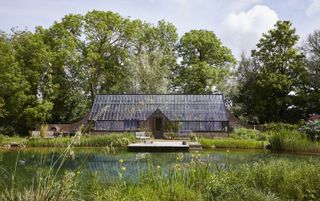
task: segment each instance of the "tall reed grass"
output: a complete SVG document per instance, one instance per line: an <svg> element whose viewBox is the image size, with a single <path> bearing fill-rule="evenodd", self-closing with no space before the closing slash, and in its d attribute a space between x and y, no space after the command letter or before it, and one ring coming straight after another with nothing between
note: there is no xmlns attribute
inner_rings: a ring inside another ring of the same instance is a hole
<svg viewBox="0 0 320 201"><path fill-rule="evenodd" d="M278 131L273 131L269 132L269 140L271 147L271 149L275 151L296 152L320 153L320 143L316 141L312 141L308 138L302 133L296 130L296 131L292 130L282 129Z"/></svg>
<svg viewBox="0 0 320 201"><path fill-rule="evenodd" d="M80 143L75 146L90 147L100 147L111 146L117 148L121 148L126 147L129 143L134 141L135 139L133 134L127 133L121 133L123 134L119 134L97 135L90 135L82 136L80 140ZM29 147L67 147L73 139L70 137L61 137L59 138L46 139L38 138L33 138L26 141L26 146Z"/></svg>
<svg viewBox="0 0 320 201"><path fill-rule="evenodd" d="M213 164L209 164L201 160L199 153L193 154L191 162L184 162L182 153L177 155L176 163L169 167L154 166L150 162L147 170L141 170L137 178L130 180L124 179L123 174L128 170L122 164L126 162L120 159L119 164L118 176L113 184L107 184L100 180L96 173L91 173L85 180L81 179L82 173L75 171L67 171L61 178L57 175L66 158L74 146L80 143L80 136L76 136L71 142L64 153L52 165L49 171L40 172L34 179L34 184L30 186L18 187L17 183L13 180L13 185L9 185L0 195L0 200L9 201L69 201L78 200L113 201L117 200L128 201L207 201L215 201L222 200L237 201L244 200L248 201L265 200L295 200L299 201L310 200L320 200L320 161L316 159L312 159L304 161L293 161L278 159L268 162L258 161L254 163L237 166L230 166Z"/></svg>
<svg viewBox="0 0 320 201"><path fill-rule="evenodd" d="M261 141L251 140L239 139L225 138L217 139L213 139L201 138L200 140L199 138L199 143L205 148L224 148L243 149L262 149L265 147L266 143L267 142Z"/></svg>

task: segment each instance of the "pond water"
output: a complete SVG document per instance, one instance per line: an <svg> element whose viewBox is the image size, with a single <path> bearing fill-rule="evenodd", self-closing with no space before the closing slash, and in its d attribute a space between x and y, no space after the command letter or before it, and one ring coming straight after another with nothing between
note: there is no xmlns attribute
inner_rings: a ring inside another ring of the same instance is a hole
<svg viewBox="0 0 320 201"><path fill-rule="evenodd" d="M178 153L171 152L167 153L141 153L119 152L115 154L106 153L103 148L76 148L73 155L68 156L62 165L60 173L66 170L81 172L81 176L85 179L93 173L97 175L100 180L104 182L112 182L119 177L120 165L119 161L123 159L123 166L127 167L123 177L130 179L135 178L138 174L149 168L150 166L155 167L160 166L162 171L166 171L171 167L178 163L188 163L192 160L192 156L196 155L200 157L201 161L224 168L231 166L235 167L245 163L253 163L261 160L266 162L279 159L287 159L292 161L307 160L313 159L320 160L319 156L302 155L292 154L280 154L274 153L264 150L205 150L197 152L193 151L192 152ZM4 151L0 151L0 187L8 184L11 178L11 174L15 172L16 181L17 179L21 185L29 185L40 170L48 170L56 160L57 161L63 150L47 148L38 148L36 149L10 150ZM55 167L57 169L60 164L59 161ZM177 156L181 157L180 161L177 160Z"/></svg>

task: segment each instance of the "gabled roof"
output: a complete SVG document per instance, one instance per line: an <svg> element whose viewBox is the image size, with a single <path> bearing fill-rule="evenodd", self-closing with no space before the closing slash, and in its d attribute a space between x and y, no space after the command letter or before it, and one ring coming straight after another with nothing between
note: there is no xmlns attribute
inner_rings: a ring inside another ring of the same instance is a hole
<svg viewBox="0 0 320 201"><path fill-rule="evenodd" d="M216 93L217 94L203 95L189 95L167 94L155 94L149 95L145 94L135 95L97 95L91 110L89 120L131 120L136 119L141 120L145 120L158 109L171 121L228 121L228 119L222 94Z"/></svg>

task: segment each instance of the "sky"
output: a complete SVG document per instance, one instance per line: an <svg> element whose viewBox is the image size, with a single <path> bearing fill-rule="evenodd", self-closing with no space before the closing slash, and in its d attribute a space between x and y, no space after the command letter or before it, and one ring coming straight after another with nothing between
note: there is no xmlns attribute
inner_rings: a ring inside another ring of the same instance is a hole
<svg viewBox="0 0 320 201"><path fill-rule="evenodd" d="M255 46L264 32L272 28L277 20L290 20L300 36L300 43L311 33L315 30L320 30L320 0L0 0L0 30L10 33L11 28L26 29L33 31L35 26L50 27L56 21L60 21L63 16L70 13L77 14L83 14L93 10L113 11L118 13L124 17L129 17L132 19L140 19L147 22L155 24L161 19L173 23L177 28L178 33L180 37L185 33L193 29L206 29L214 32L220 38L224 45L231 49L234 54L238 59L242 51L249 53Z"/></svg>

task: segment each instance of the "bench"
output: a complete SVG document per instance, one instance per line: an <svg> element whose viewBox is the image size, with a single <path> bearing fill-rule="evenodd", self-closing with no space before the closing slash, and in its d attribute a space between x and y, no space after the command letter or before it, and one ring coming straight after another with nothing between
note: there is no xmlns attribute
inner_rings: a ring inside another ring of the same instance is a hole
<svg viewBox="0 0 320 201"><path fill-rule="evenodd" d="M147 132L136 132L135 134L137 139L143 140L144 139L149 139L150 137L145 133Z"/></svg>

